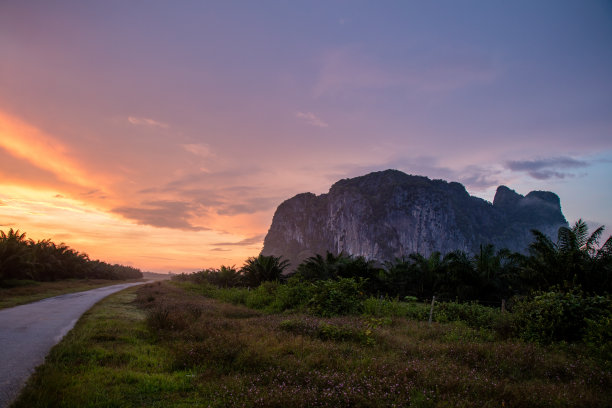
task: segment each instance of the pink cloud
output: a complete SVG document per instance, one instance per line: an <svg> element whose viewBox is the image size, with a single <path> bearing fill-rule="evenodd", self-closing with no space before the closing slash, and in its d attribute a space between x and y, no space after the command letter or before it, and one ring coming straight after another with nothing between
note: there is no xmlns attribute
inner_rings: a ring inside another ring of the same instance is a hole
<svg viewBox="0 0 612 408"><path fill-rule="evenodd" d="M297 112L296 117L303 120L308 124L317 127L325 128L329 126L329 125L314 114L310 112Z"/></svg>
<svg viewBox="0 0 612 408"><path fill-rule="evenodd" d="M148 118L140 117L129 116L128 119L129 122L134 125L145 126L157 127L165 129L169 129L169 125L165 123Z"/></svg>

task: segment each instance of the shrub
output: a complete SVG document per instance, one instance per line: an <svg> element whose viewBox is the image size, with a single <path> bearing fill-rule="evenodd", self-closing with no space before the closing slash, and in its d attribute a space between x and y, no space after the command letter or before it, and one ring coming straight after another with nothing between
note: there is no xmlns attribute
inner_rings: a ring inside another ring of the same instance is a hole
<svg viewBox="0 0 612 408"><path fill-rule="evenodd" d="M246 305L249 294L249 290L246 288L233 288L219 289L213 286L209 286L209 294L207 296L219 299L229 303L236 304Z"/></svg>
<svg viewBox="0 0 612 408"><path fill-rule="evenodd" d="M410 319L423 321L428 319L429 311L430 309L428 305L414 301L407 302L399 301L395 299L369 297L363 301L363 314L371 316L400 317L405 317Z"/></svg>
<svg viewBox="0 0 612 408"><path fill-rule="evenodd" d="M361 279L358 281L352 278L341 278L338 280L330 280L314 282L314 294L308 303L308 307L311 313L315 315L327 317L340 315L357 314L363 310L363 300L364 298L363 287L366 281Z"/></svg>
<svg viewBox="0 0 612 408"><path fill-rule="evenodd" d="M269 308L271 312L281 312L289 310L301 311L307 307L309 301L314 295L315 286L308 282L303 281L298 277L293 277L288 279L286 284L278 286L275 295L274 301L270 304Z"/></svg>
<svg viewBox="0 0 612 408"><path fill-rule="evenodd" d="M586 326L584 332L583 340L589 349L600 357L608 361L612 361L612 313L608 310L607 314L601 316L597 319L592 319L586 318L585 321Z"/></svg>
<svg viewBox="0 0 612 408"><path fill-rule="evenodd" d="M523 339L546 344L556 341L573 341L580 340L586 333L588 322L605 322L605 317L612 312L612 303L610 297L598 296L587 297L578 289L572 289L566 292L560 291L539 292L533 297L518 302L514 307L514 311L520 330L519 334ZM593 331L591 334L598 332L598 323L590 323Z"/></svg>
<svg viewBox="0 0 612 408"><path fill-rule="evenodd" d="M435 320L438 322L447 322L460 321L465 322L468 326L476 328L492 328L500 312L496 309L484 306L474 303L466 303L447 302L443 303L435 304L434 312Z"/></svg>
<svg viewBox="0 0 612 408"><path fill-rule="evenodd" d="M246 297L246 306L252 308L262 310L260 309L264 309L272 303L274 302L276 293L280 283L272 281L267 281L269 282L264 282L253 290L249 291Z"/></svg>
<svg viewBox="0 0 612 408"><path fill-rule="evenodd" d="M173 325L170 316L170 309L162 304L158 305L149 311L147 318L147 323L150 329L154 331L166 330L171 329Z"/></svg>
<svg viewBox="0 0 612 408"><path fill-rule="evenodd" d="M337 325L324 322L320 322L318 328L317 335L320 339L325 341L329 340L334 341L353 341L366 343L367 337L364 330L360 330L349 326ZM371 331L367 332L371 334Z"/></svg>

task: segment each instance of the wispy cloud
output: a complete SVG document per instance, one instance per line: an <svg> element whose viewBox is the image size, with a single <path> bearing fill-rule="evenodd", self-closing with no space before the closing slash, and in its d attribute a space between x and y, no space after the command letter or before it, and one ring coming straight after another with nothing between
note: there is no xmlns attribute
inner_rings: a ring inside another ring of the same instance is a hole
<svg viewBox="0 0 612 408"><path fill-rule="evenodd" d="M588 162L582 160L578 160L570 157L558 157L554 158L549 158L532 160L516 161L508 161L505 165L507 169L516 172L523 172L538 180L557 179L563 179L569 177L573 177L576 175L568 171L569 170L582 168L590 166Z"/></svg>
<svg viewBox="0 0 612 408"><path fill-rule="evenodd" d="M328 127L328 124L311 112L297 112L296 117L304 121L308 124L314 126L324 128Z"/></svg>
<svg viewBox="0 0 612 408"><path fill-rule="evenodd" d="M217 246L215 247L234 246L245 246L257 244L261 243L264 239L266 235L255 235L257 236L250 237L237 242L223 242L213 243L212 245Z"/></svg>
<svg viewBox="0 0 612 408"><path fill-rule="evenodd" d="M157 127L165 129L169 128L169 125L163 122L157 121L153 119L141 117L128 116L128 120L131 124L139 126L144 126Z"/></svg>
<svg viewBox="0 0 612 408"><path fill-rule="evenodd" d="M180 146L188 152L197 156L199 156L205 158L211 156L211 151L209 146L205 144L184 144Z"/></svg>
<svg viewBox="0 0 612 408"><path fill-rule="evenodd" d="M197 205L190 203L179 201L158 201L153 201L145 202L137 206L123 206L115 208L111 211L132 220L142 225L149 225L157 227L170 228L195 231L200 231L207 230L207 228L192 225L190 221L197 209Z"/></svg>

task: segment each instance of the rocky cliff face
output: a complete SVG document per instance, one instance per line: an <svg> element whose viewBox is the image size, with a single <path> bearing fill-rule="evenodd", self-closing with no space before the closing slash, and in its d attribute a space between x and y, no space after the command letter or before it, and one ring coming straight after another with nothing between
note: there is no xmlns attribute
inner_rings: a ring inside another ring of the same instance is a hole
<svg viewBox="0 0 612 408"><path fill-rule="evenodd" d="M296 266L304 259L315 254L323 254L327 251L361 256L383 262L415 252L428 255L435 251L446 253L458 249L473 253L479 249L480 244L492 243L498 248L508 248L514 251L524 252L532 240L531 229L537 229L553 237L559 227L568 224L562 213L558 196L552 192L535 191L523 196L504 186L498 187L493 204L479 198L470 196L462 184L406 174L396 170L386 170L351 179L340 180L332 186L329 192L319 196L309 193L300 194L282 203L277 209L265 240L262 254L282 256Z"/></svg>

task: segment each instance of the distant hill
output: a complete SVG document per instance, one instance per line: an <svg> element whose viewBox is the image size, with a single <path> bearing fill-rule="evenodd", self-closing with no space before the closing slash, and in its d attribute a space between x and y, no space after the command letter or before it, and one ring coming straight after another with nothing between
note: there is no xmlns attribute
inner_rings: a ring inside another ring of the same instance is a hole
<svg viewBox="0 0 612 408"><path fill-rule="evenodd" d="M535 191L523 196L504 186L498 187L493 203L469 195L462 184L406 174L396 170L387 170L336 182L326 194L303 193L285 201L277 208L270 228L265 238L262 254L282 256L296 266L304 259L315 254L336 253L343 252L384 262L415 252L428 255L435 251L446 253L457 249L472 253L478 251L480 244L492 243L498 248L506 248L523 253L532 240L531 229L537 229L554 238L560 226L566 226L567 222L561 211L559 196L551 192Z"/></svg>

